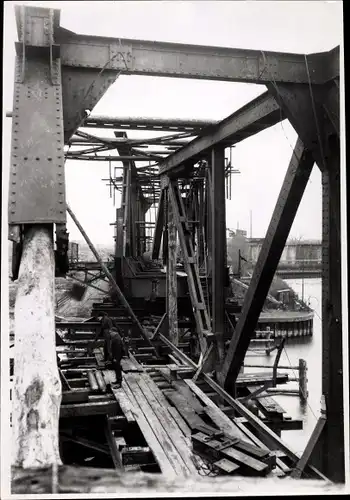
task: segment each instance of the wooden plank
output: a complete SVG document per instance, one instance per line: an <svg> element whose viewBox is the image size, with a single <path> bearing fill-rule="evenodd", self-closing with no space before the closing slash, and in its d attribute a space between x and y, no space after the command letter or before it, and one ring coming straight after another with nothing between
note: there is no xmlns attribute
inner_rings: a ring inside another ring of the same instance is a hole
<svg viewBox="0 0 350 500"><path fill-rule="evenodd" d="M130 400L133 405L133 409L136 419L137 423L139 427L159 466L163 474L167 477L172 477L176 476L176 472L173 466L169 460L157 438L152 428L149 424L137 402L133 394L126 383L127 382L122 383L125 393Z"/></svg>
<svg viewBox="0 0 350 500"><path fill-rule="evenodd" d="M102 372L106 385L110 385L116 383L116 375L114 370L102 370Z"/></svg>
<svg viewBox="0 0 350 500"><path fill-rule="evenodd" d="M206 424L188 404L188 402L183 395L176 391L164 391L165 396L171 401L187 423L190 428L194 429L198 426L205 426Z"/></svg>
<svg viewBox="0 0 350 500"><path fill-rule="evenodd" d="M259 410L267 417L272 419L276 419L283 420L283 414L287 412L272 398L268 396L264 397L260 397L254 400ZM251 386L246 388L250 393L254 392L262 386Z"/></svg>
<svg viewBox="0 0 350 500"><path fill-rule="evenodd" d="M100 348L95 348L93 351L96 362L99 367L104 367L105 365L104 354L103 356L102 349Z"/></svg>
<svg viewBox="0 0 350 500"><path fill-rule="evenodd" d="M191 430L188 426L185 421L177 410L177 409L173 407L169 407L168 410L169 412L172 416L174 420L185 437L186 438L190 438L191 436Z"/></svg>
<svg viewBox="0 0 350 500"><path fill-rule="evenodd" d="M166 379L171 385L172 381L173 383L174 377L172 377L170 370L168 367L163 367L165 368L160 368L158 371L162 377Z"/></svg>
<svg viewBox="0 0 350 500"><path fill-rule="evenodd" d="M231 437L238 437L244 440L245 436L239 428L225 415L205 393L191 380L186 380L185 382L192 391L200 398L202 402L206 405L204 409L205 411L219 428L227 433Z"/></svg>
<svg viewBox="0 0 350 500"><path fill-rule="evenodd" d="M59 375L61 380L62 386L63 389L69 391L71 388L70 383L68 381L60 368L58 368Z"/></svg>
<svg viewBox="0 0 350 500"><path fill-rule="evenodd" d="M115 402L115 399L113 395L112 394L108 394L104 393L106 394L89 394L89 402Z"/></svg>
<svg viewBox="0 0 350 500"><path fill-rule="evenodd" d="M168 356L170 360L174 363L179 366L183 365L183 363L181 361L171 354L168 355Z"/></svg>
<svg viewBox="0 0 350 500"><path fill-rule="evenodd" d="M191 390L187 385L185 381L182 380L180 381L173 382L173 386L182 394L189 403L190 406L195 410L198 415L202 415L205 413L202 405L198 400L193 394Z"/></svg>
<svg viewBox="0 0 350 500"><path fill-rule="evenodd" d="M144 374L144 380L148 382L151 390L155 396L161 406L165 407L171 415L185 437L191 437L191 430L186 423L180 414L177 409L172 406L162 392L156 385L152 384L152 380L148 375Z"/></svg>
<svg viewBox="0 0 350 500"><path fill-rule="evenodd" d="M105 429L105 434L107 441L111 454L114 465L116 469L121 471L124 469L121 454L117 445L113 434L112 427L111 423L107 417L106 419L105 426L104 431Z"/></svg>
<svg viewBox="0 0 350 500"><path fill-rule="evenodd" d="M109 401L103 402L94 402L75 404L70 404L62 405L60 409L60 418L74 417L79 416L87 416L101 414L116 414L118 410L118 406L115 401Z"/></svg>
<svg viewBox="0 0 350 500"><path fill-rule="evenodd" d="M61 404L72 403L79 403L88 402L89 396L89 390L84 390L86 389L80 390L75 389L73 390L67 391L63 391L62 394L62 400Z"/></svg>
<svg viewBox="0 0 350 500"><path fill-rule="evenodd" d="M248 386L264 385L265 382L272 381L273 377L271 373L267 373L261 372L263 373L258 373L246 374L248 373L238 375L236 383L237 387ZM288 383L288 373L278 373L276 379L276 383L279 384Z"/></svg>
<svg viewBox="0 0 350 500"><path fill-rule="evenodd" d="M84 356L84 357L71 358L62 361L62 365L68 365L73 366L90 364L94 362L95 362L95 357L88 356Z"/></svg>
<svg viewBox="0 0 350 500"><path fill-rule="evenodd" d="M126 382L133 394L140 408L162 447L173 467L177 475L188 475L188 470L179 454L158 418L159 405L153 410L151 405L144 396L137 382L137 375L127 374L125 378Z"/></svg>
<svg viewBox="0 0 350 500"><path fill-rule="evenodd" d="M200 443L211 450L212 454L219 459L224 455L224 458L227 458L237 464L241 466L245 469L252 469L255 473L260 474L266 475L269 470L269 466L265 463L258 460L232 447L228 447L220 450L217 449L220 447L220 441L214 439L208 440L206 435L202 433L198 433L193 436L194 447L196 443Z"/></svg>
<svg viewBox="0 0 350 500"><path fill-rule="evenodd" d="M137 382L148 402L152 408L157 408L156 412L158 418L166 432L176 448L182 460L190 473L197 474L197 470L193 462L192 455L188 447L187 447L177 426L168 412L166 407L162 406L151 390L151 386L155 385L139 377ZM154 387L152 387L154 391Z"/></svg>
<svg viewBox="0 0 350 500"><path fill-rule="evenodd" d="M111 387L112 392L128 422L129 423L135 422L134 412L134 408L133 405L128 397L125 392L123 388L117 388Z"/></svg>
<svg viewBox="0 0 350 500"><path fill-rule="evenodd" d="M233 424L227 416L221 413L219 409L215 408L215 406L205 406L205 412L211 419L217 427L225 433L228 437L235 438L244 439L245 437L241 431Z"/></svg>
<svg viewBox="0 0 350 500"><path fill-rule="evenodd" d="M81 388L85 388L88 384L88 378L86 377L80 377L78 378L66 379L70 381L69 382L70 389Z"/></svg>
<svg viewBox="0 0 350 500"><path fill-rule="evenodd" d="M223 473L231 474L239 469L239 465L236 464L225 458L215 461L213 465L220 469Z"/></svg>
<svg viewBox="0 0 350 500"><path fill-rule="evenodd" d="M68 432L62 431L60 433L60 437L64 439L64 440L68 440L78 444L87 448L95 450L101 453L109 455L110 454L107 446L97 443L82 437L70 435Z"/></svg>
<svg viewBox="0 0 350 500"><path fill-rule="evenodd" d="M262 449L276 455L276 451L275 453L274 450L269 450L269 448L256 436L247 428L241 420L242 417L237 417L239 418L235 418L235 423L240 430L248 437L252 440L251 441ZM276 457L276 464L282 474L284 475L286 471L287 468L289 473L289 469L284 463L277 455Z"/></svg>

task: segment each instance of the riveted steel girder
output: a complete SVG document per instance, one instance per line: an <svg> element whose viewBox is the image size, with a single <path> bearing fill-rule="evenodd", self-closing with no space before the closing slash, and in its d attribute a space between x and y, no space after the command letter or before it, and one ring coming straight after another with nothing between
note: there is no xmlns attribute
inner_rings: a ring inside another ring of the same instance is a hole
<svg viewBox="0 0 350 500"><path fill-rule="evenodd" d="M201 136L193 140L186 146L175 152L160 163L160 174L167 173L169 176L178 166L196 156L203 154L213 147L225 143L233 144L259 132L264 129L274 125L280 121L285 117L283 113L280 109L275 99L266 92L247 104L231 115L216 125L209 127L203 132Z"/></svg>
<svg viewBox="0 0 350 500"><path fill-rule="evenodd" d="M249 288L246 294L241 314L227 353L221 372L221 382L227 387L232 386L235 382L242 364L264 303L289 233L309 178L311 173L314 160L311 152L305 149L302 141L298 139L281 189L273 215L256 264Z"/></svg>
<svg viewBox="0 0 350 500"><path fill-rule="evenodd" d="M52 223L63 224L66 220L63 139L62 97L59 59L54 57L52 50L54 22L53 10L47 9L37 9L29 10L22 8L17 10L18 27L20 32L21 50L16 59L12 129L12 142L10 176L9 209L9 225L33 223Z"/></svg>
<svg viewBox="0 0 350 500"><path fill-rule="evenodd" d="M304 55L298 54L253 50L159 42L129 39L111 38L81 35L60 28L56 30L55 38L61 47L62 65L67 66L85 68L108 69L128 74L203 79L242 82L261 84L274 80L278 82L308 83L309 79L305 66ZM323 83L333 78L336 70L339 51L335 48L333 51L308 55L311 83Z"/></svg>

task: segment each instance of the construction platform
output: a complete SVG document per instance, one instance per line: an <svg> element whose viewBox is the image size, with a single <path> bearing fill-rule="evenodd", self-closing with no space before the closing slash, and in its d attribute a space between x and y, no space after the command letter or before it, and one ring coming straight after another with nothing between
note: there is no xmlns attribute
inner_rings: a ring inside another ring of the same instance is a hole
<svg viewBox="0 0 350 500"><path fill-rule="evenodd" d="M122 360L123 380L121 387L115 386L115 372L105 368L101 346L88 353L87 347L99 326L96 321L82 323L57 323L59 368L63 387L60 422L61 455L65 463L77 465L81 457L76 462L69 443L73 443L75 448L88 450L96 455L105 457L109 466L119 470L164 473L167 477L197 475L234 475L271 477L288 475L298 456L293 457L254 430L254 425L227 402L227 398L217 391L201 377L195 378L195 368L185 363L178 350L158 356L149 347L143 352L145 339L133 337L130 344L129 355ZM278 443L281 430L301 428L303 422L292 420L270 396L257 399L256 415L274 435ZM236 384L240 394L246 397L271 379L271 373L240 374ZM277 383L282 384L288 382L288 374L278 374ZM161 345L155 343L158 353Z"/></svg>

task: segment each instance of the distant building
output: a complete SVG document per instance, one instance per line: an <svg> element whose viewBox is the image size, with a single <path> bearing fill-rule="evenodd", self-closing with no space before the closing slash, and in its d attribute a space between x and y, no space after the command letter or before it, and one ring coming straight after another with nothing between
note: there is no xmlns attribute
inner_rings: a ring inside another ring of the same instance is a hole
<svg viewBox="0 0 350 500"><path fill-rule="evenodd" d="M286 244L281 256L280 262L280 266L285 265L291 266L296 265L303 265L312 266L321 264L322 260L322 244L320 240L302 240L290 239ZM249 260L254 264L256 263L264 240L263 238L249 238L247 242L249 249Z"/></svg>

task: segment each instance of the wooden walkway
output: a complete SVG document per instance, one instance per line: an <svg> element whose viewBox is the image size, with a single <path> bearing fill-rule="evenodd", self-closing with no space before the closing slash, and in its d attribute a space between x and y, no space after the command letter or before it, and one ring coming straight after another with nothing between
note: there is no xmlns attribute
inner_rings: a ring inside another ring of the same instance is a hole
<svg viewBox="0 0 350 500"><path fill-rule="evenodd" d="M140 364L132 354L122 360L123 380L121 387L115 386L115 372L104 368L102 348L97 348L89 356L83 346L89 341L89 333L85 332L85 338L80 340L79 345L73 344L62 347L60 369L64 388L61 409L61 418L102 415L106 418L105 432L106 440L90 446L104 451L109 450L116 469L150 471L159 471L168 477L202 475L209 471L215 475L283 476L289 473L291 464L284 454L270 449L250 429L247 421L235 413L220 396L203 379L193 382L194 369L184 365L173 355L168 355L169 363L164 365L164 359L159 364L151 359ZM267 418L272 417L277 426L290 425L283 415L284 411L270 398L259 402L259 411ZM242 374L238 381L238 386L244 386L251 391L271 377L271 373L252 374ZM81 437L75 438L77 443L89 446L89 441ZM283 374L280 383L288 381L288 376ZM130 435L139 437L130 440Z"/></svg>

